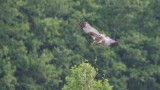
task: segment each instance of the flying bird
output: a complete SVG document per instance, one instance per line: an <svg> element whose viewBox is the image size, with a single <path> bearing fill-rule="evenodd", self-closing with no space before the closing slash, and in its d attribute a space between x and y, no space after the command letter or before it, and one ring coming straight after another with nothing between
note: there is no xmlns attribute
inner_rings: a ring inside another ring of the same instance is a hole
<svg viewBox="0 0 160 90"><path fill-rule="evenodd" d="M81 21L80 24L80 28L87 34L91 36L94 41L93 40L93 44L96 43L102 44L108 46L113 46L117 44L117 41L114 40L107 36L104 35L106 34L101 34L93 27L87 22L83 21Z"/></svg>

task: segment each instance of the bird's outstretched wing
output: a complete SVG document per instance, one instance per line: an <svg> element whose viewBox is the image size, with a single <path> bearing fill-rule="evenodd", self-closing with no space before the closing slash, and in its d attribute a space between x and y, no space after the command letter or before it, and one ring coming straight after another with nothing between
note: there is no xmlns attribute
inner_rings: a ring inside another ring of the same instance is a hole
<svg viewBox="0 0 160 90"><path fill-rule="evenodd" d="M80 24L80 28L84 30L83 31L87 34L89 34L94 40L96 36L100 36L100 33L88 23L84 21L81 21Z"/></svg>
<svg viewBox="0 0 160 90"><path fill-rule="evenodd" d="M105 36L104 34L100 34L97 30L88 23L84 21L81 21L80 23L80 27L84 32L92 37L94 41L94 43L100 43L104 45L111 46L116 44L118 43L114 40L110 38Z"/></svg>

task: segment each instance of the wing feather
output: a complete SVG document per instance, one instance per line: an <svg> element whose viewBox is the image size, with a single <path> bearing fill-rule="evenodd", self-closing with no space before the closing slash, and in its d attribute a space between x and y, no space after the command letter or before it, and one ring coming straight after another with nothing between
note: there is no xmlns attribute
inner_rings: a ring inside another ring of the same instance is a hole
<svg viewBox="0 0 160 90"><path fill-rule="evenodd" d="M90 35L94 40L96 38L94 37L100 36L100 33L93 27L88 23L84 21L81 21L80 24L80 26L85 33Z"/></svg>
<svg viewBox="0 0 160 90"><path fill-rule="evenodd" d="M86 22L85 27L83 27L84 32L87 33L93 32L94 33L98 35L100 35L100 33L94 28L89 24Z"/></svg>

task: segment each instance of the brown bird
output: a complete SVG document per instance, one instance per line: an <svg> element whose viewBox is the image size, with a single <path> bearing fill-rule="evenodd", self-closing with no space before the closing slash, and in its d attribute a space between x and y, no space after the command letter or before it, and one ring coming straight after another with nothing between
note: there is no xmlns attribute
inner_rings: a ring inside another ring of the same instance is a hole
<svg viewBox="0 0 160 90"><path fill-rule="evenodd" d="M114 40L109 37L104 35L105 34L100 34L97 30L88 23L84 21L81 21L80 23L80 27L84 32L92 37L94 41L93 43L98 43L108 46L112 46L117 44L117 41Z"/></svg>

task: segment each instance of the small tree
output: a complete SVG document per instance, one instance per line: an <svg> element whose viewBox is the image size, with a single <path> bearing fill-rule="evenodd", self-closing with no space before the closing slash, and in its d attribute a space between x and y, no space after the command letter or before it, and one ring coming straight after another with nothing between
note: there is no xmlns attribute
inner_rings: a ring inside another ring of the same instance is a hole
<svg viewBox="0 0 160 90"><path fill-rule="evenodd" d="M66 77L66 81L67 81L62 90L112 90L112 86L110 86L107 79L104 79L104 81L100 80L98 80L98 81L94 79L96 75L96 70L88 63L84 63L80 64L77 68L77 66L72 67L71 71L71 75Z"/></svg>

